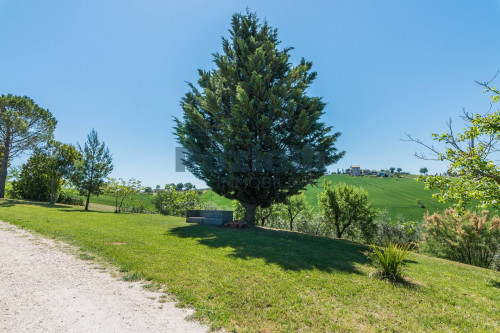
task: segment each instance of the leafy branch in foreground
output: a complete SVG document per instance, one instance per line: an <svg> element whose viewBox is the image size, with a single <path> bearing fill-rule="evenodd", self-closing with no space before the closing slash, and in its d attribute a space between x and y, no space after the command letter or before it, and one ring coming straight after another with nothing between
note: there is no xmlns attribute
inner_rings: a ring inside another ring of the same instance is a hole
<svg viewBox="0 0 500 333"><path fill-rule="evenodd" d="M449 173L457 175L457 179L441 176L420 176L416 179L424 182L426 189L439 190L434 196L442 202L455 202L454 206L463 212L465 206L473 200L477 200L479 208L493 207L498 209L500 200L500 168L498 164L498 157L500 150L500 109L492 113L488 112L483 115L464 112L462 117L466 124L466 128L461 132L456 133L453 129L451 120L447 122L448 131L441 134L431 134L434 140L445 145L445 150L441 151L432 145L428 145L421 141L407 134L408 140L423 146L432 154L428 156L422 153L414 155L418 158L428 160L446 161L450 163ZM492 80L483 83L475 81L484 88L484 93L489 93L492 104L500 101L500 91L490 85Z"/></svg>

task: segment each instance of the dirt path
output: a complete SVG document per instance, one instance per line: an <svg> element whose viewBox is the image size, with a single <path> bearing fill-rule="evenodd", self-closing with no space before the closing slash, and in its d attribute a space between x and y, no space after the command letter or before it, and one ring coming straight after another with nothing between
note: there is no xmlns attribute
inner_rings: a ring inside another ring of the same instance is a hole
<svg viewBox="0 0 500 333"><path fill-rule="evenodd" d="M163 303L159 302L161 294L144 290L140 283L130 283L111 277L109 272L103 272L95 269L96 264L88 261L84 261L71 254L53 241L41 238L4 222L0 222L0 331L5 332L185 332L205 332L209 330L195 322L186 320L186 316L192 313L188 310L176 308L174 303L170 301Z"/></svg>

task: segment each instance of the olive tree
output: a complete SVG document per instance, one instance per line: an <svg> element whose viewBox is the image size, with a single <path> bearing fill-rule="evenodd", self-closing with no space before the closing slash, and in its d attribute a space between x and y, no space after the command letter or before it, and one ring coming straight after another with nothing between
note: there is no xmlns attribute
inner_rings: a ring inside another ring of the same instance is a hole
<svg viewBox="0 0 500 333"><path fill-rule="evenodd" d="M354 238L359 237L366 241L371 241L377 231L377 227L374 221L376 214L368 200L368 194L364 189L342 183L334 184L324 181L324 191L318 194L318 202L325 222L334 228L334 232L337 238L342 238L345 233Z"/></svg>
<svg viewBox="0 0 500 333"><path fill-rule="evenodd" d="M143 188L140 181L132 178L126 181L121 178L117 180L113 178L109 178L107 182L104 186L104 193L115 198L115 213L120 213L125 199L132 199L133 194L138 194Z"/></svg>

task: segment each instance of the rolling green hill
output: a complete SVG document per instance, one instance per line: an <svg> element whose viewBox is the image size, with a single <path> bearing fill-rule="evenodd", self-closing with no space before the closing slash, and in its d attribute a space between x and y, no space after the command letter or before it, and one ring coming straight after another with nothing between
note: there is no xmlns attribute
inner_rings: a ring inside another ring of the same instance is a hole
<svg viewBox="0 0 500 333"><path fill-rule="evenodd" d="M132 196L134 200L134 201L143 203L148 210L155 210L155 208L152 202L153 196L154 195L144 193L140 193ZM93 203L105 205L115 206L115 198L110 196L104 195L97 196L95 196L91 197L90 202ZM124 204L131 203L130 199L125 199Z"/></svg>
<svg viewBox="0 0 500 333"><path fill-rule="evenodd" d="M364 188L369 193L369 198L375 209L387 209L394 218L400 213L408 219L417 220L421 220L424 213L428 211L431 212L446 209L449 205L440 203L436 199L431 196L433 192L424 190L424 184L420 182L416 182L413 177L393 178L363 177L352 177L345 175L329 175L322 178L318 183L318 187L309 186L305 193L307 202L314 209L318 209L317 200L317 194L323 190L322 181L325 179L334 183L338 183L342 182ZM202 202L207 203L212 203L221 208L229 209L233 206L231 200L221 197L212 191L208 191L202 195ZM421 200L425 207L422 209L416 200Z"/></svg>

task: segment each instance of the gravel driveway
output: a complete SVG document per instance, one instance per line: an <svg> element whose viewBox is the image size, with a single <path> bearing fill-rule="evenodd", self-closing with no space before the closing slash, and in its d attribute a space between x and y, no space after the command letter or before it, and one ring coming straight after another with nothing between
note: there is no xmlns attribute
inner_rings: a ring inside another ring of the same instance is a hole
<svg viewBox="0 0 500 333"><path fill-rule="evenodd" d="M164 303L159 303L161 293L147 291L138 283L125 282L112 277L109 272L105 272L95 269L96 263L79 259L61 244L35 235L6 223L0 221L0 331L5 332L135 332L205 332L209 329L193 321L187 321L185 317L193 313L188 310L176 308L174 302L168 301Z"/></svg>

